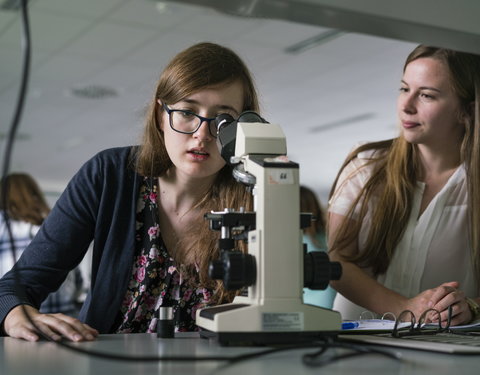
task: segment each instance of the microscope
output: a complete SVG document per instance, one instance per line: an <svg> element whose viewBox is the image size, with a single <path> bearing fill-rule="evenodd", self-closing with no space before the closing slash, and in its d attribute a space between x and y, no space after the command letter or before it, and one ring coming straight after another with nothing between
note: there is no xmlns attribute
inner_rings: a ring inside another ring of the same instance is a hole
<svg viewBox="0 0 480 375"><path fill-rule="evenodd" d="M326 289L330 280L338 280L341 275L341 265L336 262L330 262L325 252L307 252L302 240L302 228L310 225L311 215L300 211L299 165L287 159L286 137L279 126L268 123L255 112L248 111L241 114L237 120L226 114L219 115L216 120L218 133L217 144L222 156L233 168L233 176L253 194L254 212L247 212L242 208L237 211L227 208L223 211L207 213L204 217L210 221L210 229L220 231L220 257L209 265L210 278L222 280L227 290L243 290L234 299L232 303L199 309L196 314L196 323L200 330L200 335L207 338L214 337L223 345L244 343L256 345L277 344L289 344L314 340L329 335L335 335L341 328L341 317L338 312L303 303L303 287L314 289ZM245 240L248 245L248 254L235 249L235 240Z"/></svg>

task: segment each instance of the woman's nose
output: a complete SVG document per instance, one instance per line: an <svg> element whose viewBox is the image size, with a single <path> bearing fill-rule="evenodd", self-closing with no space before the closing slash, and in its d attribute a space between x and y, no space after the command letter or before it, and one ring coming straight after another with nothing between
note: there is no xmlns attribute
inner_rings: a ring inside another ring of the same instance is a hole
<svg viewBox="0 0 480 375"><path fill-rule="evenodd" d="M416 111L416 99L415 95L409 94L405 94L400 97L400 107L402 111L409 113L415 113Z"/></svg>
<svg viewBox="0 0 480 375"><path fill-rule="evenodd" d="M193 132L194 137L195 137L202 140L210 140L212 139L212 135L210 133L209 126L209 122L207 121L202 121L201 125L200 126L194 134Z"/></svg>

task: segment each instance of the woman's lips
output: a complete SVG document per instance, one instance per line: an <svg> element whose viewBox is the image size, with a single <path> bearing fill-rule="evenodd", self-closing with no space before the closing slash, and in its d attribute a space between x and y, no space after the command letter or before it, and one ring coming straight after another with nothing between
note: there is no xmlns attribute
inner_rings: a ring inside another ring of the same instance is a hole
<svg viewBox="0 0 480 375"><path fill-rule="evenodd" d="M419 126L420 124L416 122L408 121L402 121L402 124L404 128L409 129Z"/></svg>
<svg viewBox="0 0 480 375"><path fill-rule="evenodd" d="M187 153L195 160L201 161L209 158L209 153L203 150L199 149L192 149L187 151Z"/></svg>

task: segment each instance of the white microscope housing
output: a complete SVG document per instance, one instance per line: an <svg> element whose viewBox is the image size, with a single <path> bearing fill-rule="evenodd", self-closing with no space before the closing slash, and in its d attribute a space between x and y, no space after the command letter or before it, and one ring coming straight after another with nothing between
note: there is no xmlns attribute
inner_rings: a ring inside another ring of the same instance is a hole
<svg viewBox="0 0 480 375"><path fill-rule="evenodd" d="M258 343L287 343L314 339L326 334L331 334L341 329L341 317L338 312L303 303L304 271L305 253L300 225L299 165L287 159L286 137L278 125L260 122L241 122L241 116L236 125L234 156L230 160L236 167L233 173L245 177L253 187L252 192L254 200L255 229L248 232L248 264L253 267L253 276L246 295L236 296L232 303L197 310L196 321L204 337L216 336L221 343L241 342ZM326 286L331 278L327 276Z"/></svg>

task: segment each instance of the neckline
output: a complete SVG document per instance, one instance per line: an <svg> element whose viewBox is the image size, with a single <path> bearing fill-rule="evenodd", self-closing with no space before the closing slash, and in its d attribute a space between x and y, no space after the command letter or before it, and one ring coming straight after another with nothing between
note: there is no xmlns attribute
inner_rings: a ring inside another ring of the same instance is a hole
<svg viewBox="0 0 480 375"><path fill-rule="evenodd" d="M445 195L452 188L458 184L465 175L464 165L460 164L437 194L433 197L429 203L420 215L421 203L425 189L427 183L417 180L417 193L415 197L415 201L414 206L416 209L415 215L417 218L416 222L418 223L426 213L432 209L432 207L435 207L437 201Z"/></svg>

